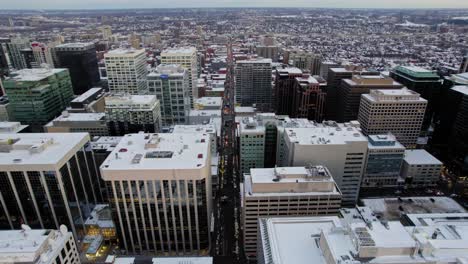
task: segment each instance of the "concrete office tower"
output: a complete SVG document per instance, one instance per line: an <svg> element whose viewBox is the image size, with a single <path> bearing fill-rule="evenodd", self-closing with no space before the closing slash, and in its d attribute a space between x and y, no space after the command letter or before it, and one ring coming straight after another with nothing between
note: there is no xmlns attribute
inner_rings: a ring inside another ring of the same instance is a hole
<svg viewBox="0 0 468 264"><path fill-rule="evenodd" d="M299 216L338 215L341 204L341 194L334 181L332 176L326 167L310 165L306 167L280 167L268 169L251 169L250 174L244 174L244 182L241 189L242 205L242 218L244 245L244 249L247 257L255 259L257 250L258 228L258 223L260 218L280 217L291 216Z"/></svg>
<svg viewBox="0 0 468 264"><path fill-rule="evenodd" d="M102 177L106 181L111 199L111 204L122 248L134 253L151 252L158 255L191 255L206 254L210 246L210 231L212 212L211 168L210 141L208 135L198 134L129 134L123 138L113 152L101 166Z"/></svg>
<svg viewBox="0 0 468 264"><path fill-rule="evenodd" d="M338 112L337 117L339 122L346 122L357 119L359 111L359 107L362 94L368 94L371 89L400 89L404 87L391 78L380 75L355 75L350 79L342 79L338 92Z"/></svg>
<svg viewBox="0 0 468 264"><path fill-rule="evenodd" d="M357 122L341 124L332 121L328 121L310 128L288 128L284 131L286 155L285 159L288 163L288 166L305 166L309 164L321 164L329 169L341 191L343 196L342 200L344 206L353 206L357 203L362 176L364 172L368 143L367 138L361 133Z"/></svg>
<svg viewBox="0 0 468 264"><path fill-rule="evenodd" d="M8 52L8 56L10 60L11 67L14 69L19 70L27 68L26 62L24 57L21 52L22 50L30 48L30 40L26 38L16 37L10 39L10 42L6 44Z"/></svg>
<svg viewBox="0 0 468 264"><path fill-rule="evenodd" d="M442 171L442 162L441 162L425 150L421 149L415 150L406 150L401 170L401 176L410 187L417 187L421 188L428 187L432 187L436 186Z"/></svg>
<svg viewBox="0 0 468 264"><path fill-rule="evenodd" d="M322 61L320 65L320 70L319 74L323 79L328 80L328 75L329 69L334 68L339 68L340 66L340 64L335 62L329 61Z"/></svg>
<svg viewBox="0 0 468 264"><path fill-rule="evenodd" d="M108 52L104 55L109 91L115 93L125 93L135 95L147 94L147 84L146 80L147 72L146 54L144 49L125 49L119 48Z"/></svg>
<svg viewBox="0 0 468 264"><path fill-rule="evenodd" d="M112 95L105 98L105 105L106 117L110 136L122 136L131 133L137 133L141 131L149 133L159 132L161 127L161 122L160 101L156 99L156 96L152 95Z"/></svg>
<svg viewBox="0 0 468 264"><path fill-rule="evenodd" d="M88 133L42 133L24 134L0 134L0 189L1 213L4 217L0 218L0 226L4 228L19 229L22 223L29 225L33 228L51 228L58 229L60 224L64 224L71 229L75 237L79 240L83 238L85 231L83 227L84 222L96 203L102 199L98 183L99 176L92 156L84 150L90 139Z"/></svg>
<svg viewBox="0 0 468 264"><path fill-rule="evenodd" d="M321 62L322 58L320 55L314 54L310 52L304 51L294 51L289 53L289 59L288 63L293 66L298 68L304 71L308 71L311 75L319 75L320 73Z"/></svg>
<svg viewBox="0 0 468 264"><path fill-rule="evenodd" d="M398 142L394 136L390 134L384 135L372 135L368 137L369 140L367 157L366 161L366 165L363 178L361 184L362 189L363 188L396 187L398 185L398 181L400 174L401 167L405 152L405 147Z"/></svg>
<svg viewBox="0 0 468 264"><path fill-rule="evenodd" d="M160 102L161 108L162 125L166 127L177 124L184 124L187 120L191 105L190 98L190 84L189 73L186 69L179 65L170 64L172 65L159 65L155 70L148 74L147 78L149 94L156 96Z"/></svg>
<svg viewBox="0 0 468 264"><path fill-rule="evenodd" d="M257 59L255 60L245 60L236 62L235 72L236 84L235 90L236 96L236 102L242 106L250 106L254 105L261 111L271 110L274 106L272 83L272 72L271 59Z"/></svg>
<svg viewBox="0 0 468 264"><path fill-rule="evenodd" d="M270 59L274 62L278 62L279 58L279 52L280 48L277 46L256 46L256 54L260 57L268 59Z"/></svg>
<svg viewBox="0 0 468 264"><path fill-rule="evenodd" d="M305 74L297 68L288 68L284 69L278 69L276 72L275 85L276 113L280 115L287 115L292 118L306 118L311 120L322 121L324 111L326 94L321 90L319 82L308 74Z"/></svg>
<svg viewBox="0 0 468 264"><path fill-rule="evenodd" d="M67 263L72 264L80 264L81 262L78 250L72 233L68 232L68 228L64 225L60 226L60 230L38 229L32 230L28 225L23 225L22 230L0 231L0 244L4 246L0 250L0 263L26 263L49 264Z"/></svg>
<svg viewBox="0 0 468 264"><path fill-rule="evenodd" d="M351 79L353 75L379 75L379 72L372 72L363 70L362 66L346 65L348 66L337 68L330 68L328 72L327 85L325 88L326 95L326 101L325 120L338 120L338 111L339 107L338 102L338 97L342 79Z"/></svg>
<svg viewBox="0 0 468 264"><path fill-rule="evenodd" d="M34 60L35 61L31 62L31 67L34 68L38 68L42 67L42 65L46 64L50 67L55 67L54 61L53 58L53 53L52 49L54 45L53 44L49 45L44 43L34 42L31 43L31 48L34 59ZM61 68L66 68L64 67L58 67Z"/></svg>
<svg viewBox="0 0 468 264"><path fill-rule="evenodd" d="M176 64L180 65L186 69L188 73L189 79L189 92L191 105L193 105L193 100L199 97L197 87L197 52L196 48L192 47L182 48L167 49L161 52L161 64Z"/></svg>
<svg viewBox="0 0 468 264"><path fill-rule="evenodd" d="M73 97L72 85L68 70L64 69L24 69L12 73L9 78L3 80L3 85L8 95L12 114L11 119L31 126L32 131L42 131L42 126L60 114L68 106Z"/></svg>
<svg viewBox="0 0 468 264"><path fill-rule="evenodd" d="M85 132L89 133L91 137L98 136L109 136L109 130L106 121L106 113L71 113L64 111L61 116L56 118L44 126L44 131L48 133L60 133L81 132Z"/></svg>
<svg viewBox="0 0 468 264"><path fill-rule="evenodd" d="M432 71L419 67L399 66L390 71L390 76L396 81L402 84L409 89L421 95L420 96L428 101L427 107L422 128L425 132L427 130L433 121L439 121L439 115L445 105L442 101L441 90L442 82L443 82L438 74Z"/></svg>
<svg viewBox="0 0 468 264"><path fill-rule="evenodd" d="M415 148L417 140L421 132L421 128L423 123L425 110L428 102L417 93L411 90L404 88L396 90L371 90L369 94L362 95L358 117L358 120L361 125L362 130L365 135L372 135L385 134L391 132L401 144L408 148Z"/></svg>
<svg viewBox="0 0 468 264"><path fill-rule="evenodd" d="M468 52L463 58L461 63L459 73L463 73L468 72Z"/></svg>
<svg viewBox="0 0 468 264"><path fill-rule="evenodd" d="M468 171L468 163L467 165L468 157L468 128L466 124L468 124L468 86L456 86L448 90L445 102L444 111L441 116L441 122L436 128L434 134L434 138L437 142L448 146L447 153L454 165L459 169Z"/></svg>
<svg viewBox="0 0 468 264"><path fill-rule="evenodd" d="M68 68L69 70L74 90L74 94L79 95L83 94L91 88L99 85L100 81L100 77L98 67L98 60L96 54L96 49L94 43L68 43L59 45L54 48L57 58L57 67L64 68Z"/></svg>

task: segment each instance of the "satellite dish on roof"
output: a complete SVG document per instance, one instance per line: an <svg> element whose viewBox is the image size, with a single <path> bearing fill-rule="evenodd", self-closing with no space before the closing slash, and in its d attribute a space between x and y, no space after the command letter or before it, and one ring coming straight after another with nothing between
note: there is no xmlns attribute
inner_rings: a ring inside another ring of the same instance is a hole
<svg viewBox="0 0 468 264"><path fill-rule="evenodd" d="M68 230L67 226L63 225L61 225L60 228L60 232L64 235L68 233Z"/></svg>

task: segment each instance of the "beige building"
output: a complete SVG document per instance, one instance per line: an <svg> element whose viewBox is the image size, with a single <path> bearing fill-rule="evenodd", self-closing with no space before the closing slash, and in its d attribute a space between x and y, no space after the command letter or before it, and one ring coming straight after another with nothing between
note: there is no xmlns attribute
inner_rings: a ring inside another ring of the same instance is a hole
<svg viewBox="0 0 468 264"><path fill-rule="evenodd" d="M107 136L109 132L106 122L106 117L105 113L71 113L64 111L61 116L56 118L44 126L44 131L48 133L59 133L82 132L88 132L91 137L98 136Z"/></svg>
<svg viewBox="0 0 468 264"><path fill-rule="evenodd" d="M312 216L337 215L341 205L341 194L332 176L327 168L323 166L308 166L306 167L281 167L265 169L251 169L249 174L244 174L244 182L241 193L242 199L242 217L244 244L246 254L250 258L255 258L257 249L258 229L258 222L260 218L272 217L299 216Z"/></svg>
<svg viewBox="0 0 468 264"><path fill-rule="evenodd" d="M358 118L361 125L362 131L365 135L372 135L392 133L401 144L408 148L414 147L420 134L426 108L428 102L417 93L408 89L404 88L393 90L371 90L370 94L366 94L362 95Z"/></svg>

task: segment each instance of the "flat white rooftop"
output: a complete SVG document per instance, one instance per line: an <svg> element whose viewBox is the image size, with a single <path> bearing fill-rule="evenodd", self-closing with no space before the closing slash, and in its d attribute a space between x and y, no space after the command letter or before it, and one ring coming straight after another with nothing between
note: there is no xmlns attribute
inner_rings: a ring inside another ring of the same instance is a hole
<svg viewBox="0 0 468 264"><path fill-rule="evenodd" d="M123 48L119 48L117 49L111 50L104 54L104 57L121 57L123 56L128 57L132 57L137 56L146 52L145 51L144 49L139 49L129 48L127 49Z"/></svg>
<svg viewBox="0 0 468 264"><path fill-rule="evenodd" d="M27 133L23 134L0 134L0 171L31 170L53 171L64 164L67 161L81 148L90 140L89 133Z"/></svg>
<svg viewBox="0 0 468 264"><path fill-rule="evenodd" d="M408 163L410 165L442 165L442 162L440 161L425 150L421 149L416 149L414 150L406 150L405 153L404 161Z"/></svg>
<svg viewBox="0 0 468 264"><path fill-rule="evenodd" d="M93 137L93 138L90 145L93 150L101 150L112 151L118 144L122 138L123 137L113 137L105 136L102 136L98 137Z"/></svg>
<svg viewBox="0 0 468 264"><path fill-rule="evenodd" d="M453 86L455 87L451 88L453 90L463 94L466 96L468 96L468 86Z"/></svg>
<svg viewBox="0 0 468 264"><path fill-rule="evenodd" d="M222 104L222 97L203 97L196 99L194 103L196 105L198 105L202 107L217 107L221 108Z"/></svg>
<svg viewBox="0 0 468 264"><path fill-rule="evenodd" d="M125 135L113 151L101 166L102 176L103 180L112 180L121 178L127 179L130 172L140 171L131 176L136 178L147 173L148 175L157 176L153 172L158 171L166 172L166 177L172 178L174 176L169 172L175 170L182 171L187 171L187 176L191 176L190 171L200 171L210 164L209 155L209 144L210 140L209 135L199 134L191 134L183 133L177 134L173 133L169 134L148 134L140 133L138 134L129 134Z"/></svg>
<svg viewBox="0 0 468 264"><path fill-rule="evenodd" d="M236 61L236 64L252 64L259 63L270 64L272 63L272 59L258 58L256 59L244 60Z"/></svg>
<svg viewBox="0 0 468 264"><path fill-rule="evenodd" d="M101 91L105 91L101 88L97 87L90 89L84 93L73 99L72 102L79 103L84 101L88 99L88 98L96 93L100 92Z"/></svg>
<svg viewBox="0 0 468 264"><path fill-rule="evenodd" d="M64 71L69 71L66 69L62 69L58 68L54 69L38 68L34 68L36 69L24 69L16 71L11 74L9 78L6 79L6 81L11 80L19 82L38 81L45 79L53 75Z"/></svg>
<svg viewBox="0 0 468 264"><path fill-rule="evenodd" d="M178 48L172 48L166 49L161 52L161 56L173 55L182 54L191 54L196 53L196 48L194 47L180 47Z"/></svg>
<svg viewBox="0 0 468 264"><path fill-rule="evenodd" d="M161 64L156 67L156 69L148 74L148 77L157 77L161 76L162 79L164 75L169 76L182 76L184 75L186 70L181 66L177 64Z"/></svg>
<svg viewBox="0 0 468 264"><path fill-rule="evenodd" d="M201 125L175 125L173 129L173 133L199 133L216 134L216 128L214 125L210 124L203 125L199 124Z"/></svg>
<svg viewBox="0 0 468 264"><path fill-rule="evenodd" d="M0 263L43 263L40 259L42 255L46 259L50 258L56 250L59 250L70 237L72 233L63 233L53 230L30 230L14 230L0 231ZM49 260L45 263L53 262L53 260Z"/></svg>
<svg viewBox="0 0 468 264"><path fill-rule="evenodd" d="M74 43L67 43L58 45L54 48L81 48L90 47L94 47L94 43L90 42L78 43L80 42L76 42Z"/></svg>
<svg viewBox="0 0 468 264"><path fill-rule="evenodd" d="M268 248L267 251L271 251L271 263L280 264L325 264L327 263L316 240L320 237L321 232L326 232L336 227L341 227L342 225L338 217L332 216L330 217L296 217L274 218L265 219L260 223L260 227L264 232L268 232L268 239L261 241L264 248Z"/></svg>
<svg viewBox="0 0 468 264"><path fill-rule="evenodd" d="M55 118L52 122L56 121L63 122L70 122L91 121L100 121L105 119L105 113L67 113Z"/></svg>
<svg viewBox="0 0 468 264"><path fill-rule="evenodd" d="M19 122L0 122L0 133L17 133L23 130L29 126L26 125L21 125L21 123Z"/></svg>
<svg viewBox="0 0 468 264"><path fill-rule="evenodd" d="M211 109L203 110L191 109L189 113L189 116L201 116L214 117L221 116L221 110L216 109L210 110Z"/></svg>
<svg viewBox="0 0 468 264"><path fill-rule="evenodd" d="M213 264L213 258L211 257L171 257L163 258L165 257L161 257L157 258L153 258L152 261L153 264Z"/></svg>
<svg viewBox="0 0 468 264"><path fill-rule="evenodd" d="M105 99L106 107L112 106L113 107L122 107L129 106L133 105L143 107L153 107L154 104L158 101L155 95L122 95L114 94L116 95L111 95L106 97Z"/></svg>
<svg viewBox="0 0 468 264"><path fill-rule="evenodd" d="M342 124L337 124L337 126L331 126L327 125L323 124L317 124L313 127L299 128L286 128L285 130L290 142L302 145L340 145L347 144L350 142L368 142L368 139L362 134L360 129L354 126L345 126Z"/></svg>

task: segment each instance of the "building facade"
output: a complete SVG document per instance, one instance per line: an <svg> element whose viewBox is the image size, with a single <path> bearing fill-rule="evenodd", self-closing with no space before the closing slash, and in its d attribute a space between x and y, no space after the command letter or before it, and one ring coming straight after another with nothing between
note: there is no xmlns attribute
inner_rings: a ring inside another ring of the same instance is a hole
<svg viewBox="0 0 468 264"><path fill-rule="evenodd" d="M124 93L134 95L147 93L147 84L146 80L147 72L146 54L144 49L116 49L108 52L104 55L109 91L113 93Z"/></svg>
<svg viewBox="0 0 468 264"><path fill-rule="evenodd" d="M108 136L109 134L108 126L107 126L105 113L71 113L64 111L61 116L56 118L44 126L44 132L51 133L64 133L85 132L89 133L91 137L98 136Z"/></svg>
<svg viewBox="0 0 468 264"><path fill-rule="evenodd" d="M314 164L321 164L329 169L342 193L343 206L354 206L358 199L362 176L364 172L368 145L368 139L361 133L358 122L340 124L330 121L316 124L312 127L302 128L287 128L283 134L284 140L284 158L288 166L306 166L311 163Z"/></svg>
<svg viewBox="0 0 468 264"><path fill-rule="evenodd" d="M210 230L212 207L210 142L207 135L199 134L128 134L122 139L113 152L101 166L102 176L107 183L121 247L130 252L138 253L147 252L158 255L197 255L207 253L210 247Z"/></svg>
<svg viewBox="0 0 468 264"><path fill-rule="evenodd" d="M400 89L404 87L391 78L380 75L355 75L348 79L344 79L341 81L340 88L338 92L338 111L337 116L339 122L348 122L352 120L357 120L359 111L359 107L361 99L361 95L369 93L371 89Z"/></svg>
<svg viewBox="0 0 468 264"><path fill-rule="evenodd" d="M371 90L369 94L362 94L358 117L358 120L361 125L362 130L365 135L374 135L392 133L401 144L408 148L413 148L415 147L422 128L427 101L419 96L416 92L404 88L397 90Z"/></svg>
<svg viewBox="0 0 468 264"><path fill-rule="evenodd" d="M372 135L368 137L369 140L367 157L365 170L361 185L362 188L371 188L394 187L398 186L398 181L400 176L400 172L405 152L405 147L398 142L394 136L390 134L384 135Z"/></svg>
<svg viewBox="0 0 468 264"><path fill-rule="evenodd" d="M58 229L62 223L67 226L78 240L82 239L85 233L84 222L96 203L103 200L97 183L99 176L93 157L84 150L90 139L87 133L35 133L31 134L1 134L0 146L2 150L0 154L0 200L2 207L0 211L1 215L0 229L18 229L23 223L35 228L49 228Z"/></svg>
<svg viewBox="0 0 468 264"><path fill-rule="evenodd" d="M96 49L94 43L68 43L59 45L54 48L57 59L57 67L69 69L70 75L74 90L74 94L79 95L83 94L91 88L99 85L100 81L100 77L98 67L98 61L96 53Z"/></svg>
<svg viewBox="0 0 468 264"><path fill-rule="evenodd" d="M68 106L73 98L73 91L69 73L67 69L24 69L11 74L10 77L3 81L3 85L9 97L10 105L12 114L11 119L26 124L30 125L33 131L42 131L42 126L60 114Z"/></svg>
<svg viewBox="0 0 468 264"><path fill-rule="evenodd" d="M131 133L137 133L141 131L149 133L156 133L160 131L161 125L161 120L160 103L154 95L112 95L105 98L106 107L105 108L107 124L109 129L109 134L112 136L122 136Z"/></svg>
<svg viewBox="0 0 468 264"><path fill-rule="evenodd" d="M265 111L271 110L274 106L272 82L272 72L271 59L259 59L255 60L236 61L235 74L236 82L235 84L236 102L242 106L250 106L254 105L257 109Z"/></svg>
<svg viewBox="0 0 468 264"><path fill-rule="evenodd" d="M244 181L241 195L242 199L242 218L244 245L244 249L247 256L254 259L256 257L258 234L258 223L260 218L275 217L298 216L311 216L338 215L341 204L341 194L327 168L323 166L310 166L306 167L280 167L268 169L252 169L249 174L244 174Z"/></svg>
<svg viewBox="0 0 468 264"><path fill-rule="evenodd" d="M155 96L160 101L162 125L166 127L177 124L185 124L187 121L191 105L190 98L190 79L187 70L181 66L171 64L173 65L160 65L152 72L147 76L148 88L148 93Z"/></svg>
<svg viewBox="0 0 468 264"><path fill-rule="evenodd" d="M406 150L402 165L401 172L401 176L409 187L432 187L436 186L442 171L442 162L441 162L426 151L421 149L415 150Z"/></svg>
<svg viewBox="0 0 468 264"><path fill-rule="evenodd" d="M173 64L180 65L186 69L188 75L189 83L189 92L191 105L193 105L193 100L199 97L197 87L197 50L194 47L182 48L167 49L161 52L161 64Z"/></svg>

